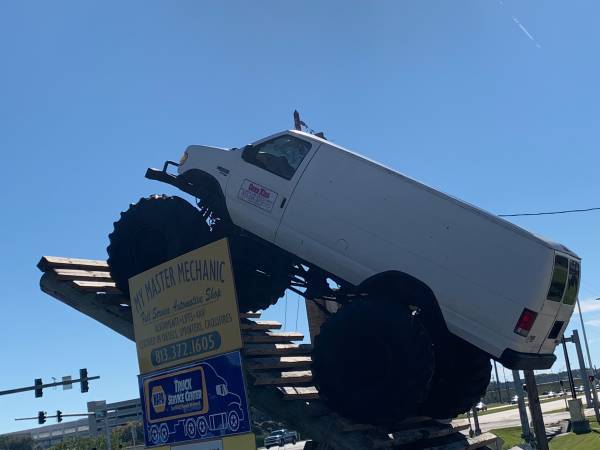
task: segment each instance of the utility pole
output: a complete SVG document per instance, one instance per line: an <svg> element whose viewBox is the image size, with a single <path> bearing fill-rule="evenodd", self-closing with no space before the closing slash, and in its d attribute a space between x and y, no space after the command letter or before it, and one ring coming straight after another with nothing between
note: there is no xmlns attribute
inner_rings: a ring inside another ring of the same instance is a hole
<svg viewBox="0 0 600 450"><path fill-rule="evenodd" d="M105 436L106 446L106 450L112 450L111 441L111 437L110 430L108 424L108 415L106 411L104 411L104 426Z"/></svg>
<svg viewBox="0 0 600 450"><path fill-rule="evenodd" d="M497 393L498 391L499 402L502 403L501 392L500 384L499 379L497 367L497 364L495 360L493 360L494 368L495 369L496 383Z"/></svg>
<svg viewBox="0 0 600 450"><path fill-rule="evenodd" d="M583 333L584 339L588 360L590 370L592 370L593 366L590 354L587 336L586 332L582 315L581 307L580 306L579 298L577 295L576 301L577 303L580 320Z"/></svg>
<svg viewBox="0 0 600 450"><path fill-rule="evenodd" d="M576 399L577 398L575 390L574 382L571 368L570 363L568 352L566 345L566 341L564 337L564 335L561 339L562 344L564 353L567 372L572 398L572 399Z"/></svg>
<svg viewBox="0 0 600 450"><path fill-rule="evenodd" d="M507 400L508 404L509 403L511 402L511 398L510 394L509 383L507 382L505 368L502 364L502 369L504 381L504 385L506 390Z"/></svg>
<svg viewBox="0 0 600 450"><path fill-rule="evenodd" d="M539 398L535 376L533 370L524 370L525 379L526 383L529 403L529 407L532 419L538 450L549 450L547 438Z"/></svg>

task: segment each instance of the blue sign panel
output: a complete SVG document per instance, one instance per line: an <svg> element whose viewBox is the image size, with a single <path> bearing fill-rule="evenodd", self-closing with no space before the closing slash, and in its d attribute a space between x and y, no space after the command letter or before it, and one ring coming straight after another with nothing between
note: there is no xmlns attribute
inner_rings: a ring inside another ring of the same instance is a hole
<svg viewBox="0 0 600 450"><path fill-rule="evenodd" d="M240 352L236 351L210 358L200 362L149 374L139 376L140 397L142 401L146 446L156 446L194 440L212 439L225 436L249 432L251 428L242 369Z"/></svg>

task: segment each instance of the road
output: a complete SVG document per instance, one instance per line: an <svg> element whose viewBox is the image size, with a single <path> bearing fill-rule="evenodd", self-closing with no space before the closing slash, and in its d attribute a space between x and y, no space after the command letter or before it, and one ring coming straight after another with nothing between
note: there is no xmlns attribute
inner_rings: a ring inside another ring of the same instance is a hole
<svg viewBox="0 0 600 450"><path fill-rule="evenodd" d="M520 421L518 408L479 416L480 429L485 432L493 429L520 426ZM569 418L569 413L565 410L565 401L563 397L554 401L543 403L541 404L542 412L544 413L561 409L563 411L544 414L544 420L545 424L549 424L556 423L564 419ZM468 423L468 419L457 419L452 422L457 425ZM585 415L594 415L593 409L585 409Z"/></svg>
<svg viewBox="0 0 600 450"><path fill-rule="evenodd" d="M513 409L479 416L480 429L484 432L494 429L520 426L520 419L517 407ZM544 420L545 424L553 424L565 419L569 418L569 413L565 410L565 402L564 397L556 400L540 404L544 415ZM286 450L303 450L306 441L302 441L294 445L288 444L284 447L271 447L271 449ZM453 421L453 424L460 425L469 423L467 419L458 419ZM590 408L585 410L586 416L594 415L594 410ZM550 411L555 411L561 409L563 411L548 413ZM586 401L582 398L584 405ZM529 417L529 408L527 411ZM261 447L259 450L265 448Z"/></svg>
<svg viewBox="0 0 600 450"><path fill-rule="evenodd" d="M269 449L273 450L277 449L278 450L303 450L305 445L306 441L302 441L298 442L294 445L290 444L286 444L285 447L272 447ZM259 447L259 449L257 450L264 450L264 447Z"/></svg>

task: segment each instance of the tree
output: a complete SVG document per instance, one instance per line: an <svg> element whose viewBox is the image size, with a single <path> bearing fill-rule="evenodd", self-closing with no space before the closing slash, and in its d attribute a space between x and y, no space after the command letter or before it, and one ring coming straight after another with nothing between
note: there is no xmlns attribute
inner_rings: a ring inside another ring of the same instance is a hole
<svg viewBox="0 0 600 450"><path fill-rule="evenodd" d="M31 436L21 435L17 435L13 436L0 436L0 450L33 450L34 446Z"/></svg>

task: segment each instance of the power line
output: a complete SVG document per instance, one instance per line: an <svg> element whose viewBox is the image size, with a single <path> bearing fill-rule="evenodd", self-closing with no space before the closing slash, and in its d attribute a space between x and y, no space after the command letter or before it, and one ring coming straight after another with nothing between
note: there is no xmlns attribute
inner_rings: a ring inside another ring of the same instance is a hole
<svg viewBox="0 0 600 450"><path fill-rule="evenodd" d="M594 208L578 209L566 210L558 211L542 212L528 213L506 214L501 214L497 216L501 217L508 217L529 216L552 215L562 214L575 213L587 212L600 210L600 207L592 207Z"/></svg>

